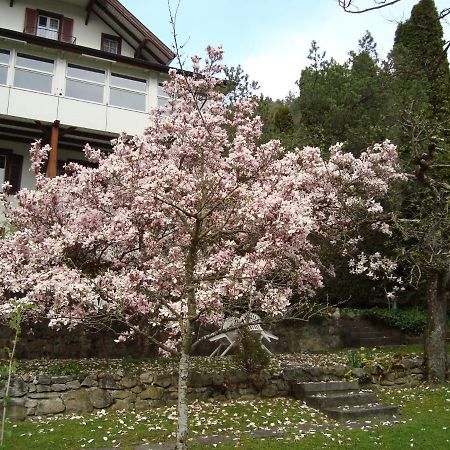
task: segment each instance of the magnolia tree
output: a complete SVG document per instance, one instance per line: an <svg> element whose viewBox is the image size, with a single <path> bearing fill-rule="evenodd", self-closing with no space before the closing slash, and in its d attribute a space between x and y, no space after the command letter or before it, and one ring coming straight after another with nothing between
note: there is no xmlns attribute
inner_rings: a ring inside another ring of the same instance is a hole
<svg viewBox="0 0 450 450"><path fill-rule="evenodd" d="M319 259L319 248L323 242L337 246L347 255L358 244L360 231L365 227L389 234L388 227L377 220L382 208L378 201L400 175L396 170L396 148L388 142L371 147L358 158L342 151L340 145L332 147L325 161L318 149L309 147L287 154L277 141L257 146L263 125L254 114L255 102L250 99L237 100L230 109L219 89L222 49L208 48L208 55L203 64L199 57L193 57L193 71L189 76L172 70L164 88L171 98L167 105L152 111L150 125L141 135L128 139L125 134L115 141L113 151L108 156L86 145L85 156L99 167L88 168L73 164L66 165L67 174L49 180L39 173L50 148L35 144L31 151L37 182L36 191L22 190L16 197L16 207L6 206L7 217L16 230L2 241L0 251L0 298L5 312L18 302L34 305L30 314L48 318L52 327L71 327L83 322L114 321L125 325L118 340L126 340L142 332L167 355L179 355L177 447L186 449L188 411L186 399L190 355L194 347L205 338L197 335L199 325L220 324L226 314L252 310L266 316L281 317L307 300L322 283L322 274L329 269ZM293 291L302 302L290 305ZM381 263L376 256L370 260L378 269Z"/></svg>

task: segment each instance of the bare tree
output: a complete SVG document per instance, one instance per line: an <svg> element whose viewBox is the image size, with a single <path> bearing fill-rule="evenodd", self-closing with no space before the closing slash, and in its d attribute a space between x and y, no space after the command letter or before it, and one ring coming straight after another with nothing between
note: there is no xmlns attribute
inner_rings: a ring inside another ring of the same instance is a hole
<svg viewBox="0 0 450 450"><path fill-rule="evenodd" d="M373 0L369 6L360 6L358 0L338 0L338 4L345 12L353 14L360 14L368 12L385 8L401 2L403 0ZM446 7L440 11L439 15L440 21L446 17L450 14L450 7Z"/></svg>

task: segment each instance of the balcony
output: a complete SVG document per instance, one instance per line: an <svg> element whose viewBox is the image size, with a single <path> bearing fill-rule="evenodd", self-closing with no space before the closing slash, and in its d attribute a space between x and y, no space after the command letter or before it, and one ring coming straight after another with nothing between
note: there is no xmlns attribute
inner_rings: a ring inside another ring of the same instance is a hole
<svg viewBox="0 0 450 450"><path fill-rule="evenodd" d="M28 27L24 29L24 33L30 34L49 39L67 43L76 44L76 37L68 34L63 33L60 31L53 29L39 26L30 28Z"/></svg>

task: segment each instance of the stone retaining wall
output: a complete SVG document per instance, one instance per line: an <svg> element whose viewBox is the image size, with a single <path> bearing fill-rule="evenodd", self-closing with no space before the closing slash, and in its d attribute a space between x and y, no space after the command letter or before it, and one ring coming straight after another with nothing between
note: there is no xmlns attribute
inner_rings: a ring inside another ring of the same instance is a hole
<svg viewBox="0 0 450 450"><path fill-rule="evenodd" d="M175 404L177 399L177 374L156 374L148 372L132 375L118 371L114 373L93 373L74 376L27 375L14 377L9 394L8 417L20 420L30 416L65 413L88 413L96 409L121 410L144 410L155 407ZM215 374L192 373L190 377L189 400L202 400L253 399L259 397L285 396L289 394L291 382L327 381L359 378L362 384L377 385L415 386L423 380L423 358L402 359L401 364L389 373L380 373L380 368L367 366L361 369L352 369L341 364L329 367L288 367L279 374L272 374L263 371L259 376L250 375L238 370ZM0 393L1 398L4 394L4 388Z"/></svg>

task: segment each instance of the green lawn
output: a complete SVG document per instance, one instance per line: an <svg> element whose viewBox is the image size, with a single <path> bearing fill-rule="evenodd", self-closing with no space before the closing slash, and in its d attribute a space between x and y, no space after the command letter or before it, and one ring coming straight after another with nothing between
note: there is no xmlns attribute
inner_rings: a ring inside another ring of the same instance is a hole
<svg viewBox="0 0 450 450"><path fill-rule="evenodd" d="M340 448L363 449L382 448L390 450L412 448L440 450L450 448L450 383L442 387L432 388L426 386L410 389L381 390L380 397L382 401L401 405L402 423L388 426L375 423L364 423L364 429L346 430L343 425L337 425L301 402L290 399L235 401L227 403L194 403L191 408L191 436L219 434L236 437L238 442L220 444L215 448L222 449L240 448L245 449L299 449ZM176 419L175 407L154 409L145 412L107 413L100 411L95 414L80 416L73 415L31 420L16 424L8 423L4 448L18 450L54 450L109 447L120 446L123 450L132 445L173 439ZM245 432L257 429L274 427L287 429L288 434L280 438L259 440L246 438ZM298 433L299 426L322 424L329 428L315 433ZM206 447L192 444L193 449Z"/></svg>

